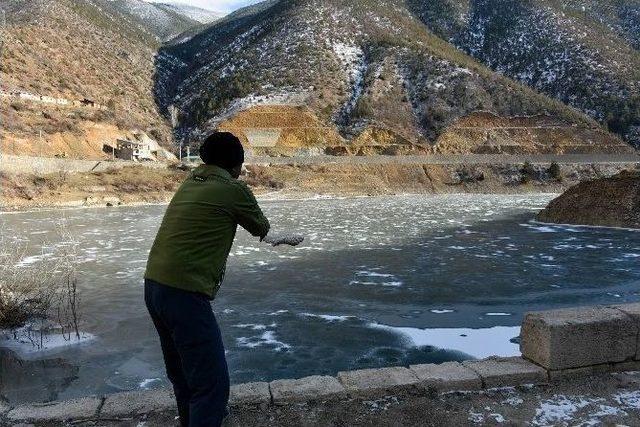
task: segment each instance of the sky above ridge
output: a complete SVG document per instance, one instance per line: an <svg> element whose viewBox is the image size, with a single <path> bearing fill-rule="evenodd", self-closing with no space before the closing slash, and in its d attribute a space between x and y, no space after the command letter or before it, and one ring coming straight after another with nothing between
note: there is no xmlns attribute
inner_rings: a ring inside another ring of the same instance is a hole
<svg viewBox="0 0 640 427"><path fill-rule="evenodd" d="M154 2L181 3L221 12L228 13L245 6L259 2L261 0L180 0L176 1L170 0L151 0Z"/></svg>

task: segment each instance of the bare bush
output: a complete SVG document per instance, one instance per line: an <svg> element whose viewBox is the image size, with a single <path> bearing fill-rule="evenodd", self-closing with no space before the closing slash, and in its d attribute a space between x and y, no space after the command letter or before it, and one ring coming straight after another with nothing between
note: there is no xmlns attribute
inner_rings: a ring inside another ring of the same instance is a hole
<svg viewBox="0 0 640 427"><path fill-rule="evenodd" d="M80 339L79 323L80 319L77 270L77 243L67 231L64 225L60 225L58 232L62 242L53 246L42 245L37 255L30 255L28 246L5 235L0 235L0 330L17 340L30 342L38 348L42 348L47 334L54 332L63 336L67 340Z"/></svg>

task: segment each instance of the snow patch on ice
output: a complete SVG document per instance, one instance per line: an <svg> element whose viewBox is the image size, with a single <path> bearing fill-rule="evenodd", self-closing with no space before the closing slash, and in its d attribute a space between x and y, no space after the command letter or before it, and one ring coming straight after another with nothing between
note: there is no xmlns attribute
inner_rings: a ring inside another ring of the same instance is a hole
<svg viewBox="0 0 640 427"><path fill-rule="evenodd" d="M36 357L41 353L45 353L59 350L71 346L86 343L95 340L96 336L87 332L80 332L77 338L75 332L65 333L40 330L36 325L27 325L15 330L0 330L0 347L6 348L15 352L23 358Z"/></svg>
<svg viewBox="0 0 640 427"><path fill-rule="evenodd" d="M153 384L161 381L161 379L159 378L152 378L150 379L146 379L142 380L139 384L139 388L144 389L149 389Z"/></svg>
<svg viewBox="0 0 640 427"><path fill-rule="evenodd" d="M301 316L315 318L317 318L325 320L329 322L342 322L346 321L350 319L355 319L356 317L355 316L343 315L320 315L309 313L301 313Z"/></svg>
<svg viewBox="0 0 640 427"><path fill-rule="evenodd" d="M367 326L374 329L387 331L403 337L411 347L417 347L431 346L438 348L456 350L477 358L485 358L491 356L515 356L520 354L519 346L509 341L514 337L518 336L520 332L520 327L497 326L490 328L479 329L461 328L442 328L422 329L410 327L397 327L375 323L371 323Z"/></svg>
<svg viewBox="0 0 640 427"><path fill-rule="evenodd" d="M277 352L284 351L289 349L292 347L290 345L276 339L274 331L266 331L259 336L245 337L240 337L236 339L238 347L255 348L263 346L268 346L273 347L273 350Z"/></svg>

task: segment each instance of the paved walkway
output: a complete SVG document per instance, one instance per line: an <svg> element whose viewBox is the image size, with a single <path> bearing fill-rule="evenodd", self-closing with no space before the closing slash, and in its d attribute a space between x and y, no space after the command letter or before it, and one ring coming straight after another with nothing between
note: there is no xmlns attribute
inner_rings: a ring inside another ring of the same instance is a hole
<svg viewBox="0 0 640 427"><path fill-rule="evenodd" d="M468 425L535 426L640 426L640 372L606 374L565 381L551 385L510 387L471 392L453 392L442 394L406 391L365 397L355 397L278 406L270 405L238 407L233 407L229 426L239 427L358 426L464 426ZM177 426L173 410L135 416L106 418L77 422L70 422L65 425L136 427ZM63 425L59 422L39 425Z"/></svg>

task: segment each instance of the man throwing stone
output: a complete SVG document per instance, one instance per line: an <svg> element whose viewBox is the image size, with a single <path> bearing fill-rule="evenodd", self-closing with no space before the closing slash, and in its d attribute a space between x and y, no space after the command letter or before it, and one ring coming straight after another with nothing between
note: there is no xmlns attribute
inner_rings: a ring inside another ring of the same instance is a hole
<svg viewBox="0 0 640 427"><path fill-rule="evenodd" d="M227 413L229 393L229 378L222 337L209 301L215 297L224 276L226 262L239 224L254 236L263 238L269 233L270 225L249 188L238 179L244 159L244 151L239 139L229 133L218 132L207 138L200 150L200 156L205 164L196 168L178 190L169 205L151 250L145 275L145 303L159 335L168 377L174 388L181 426L186 427L219 427Z"/></svg>

